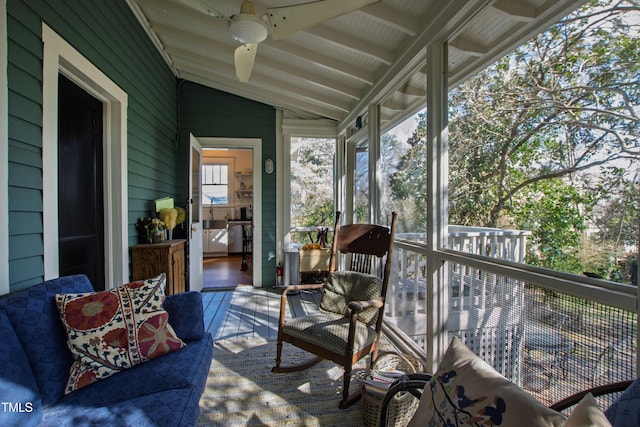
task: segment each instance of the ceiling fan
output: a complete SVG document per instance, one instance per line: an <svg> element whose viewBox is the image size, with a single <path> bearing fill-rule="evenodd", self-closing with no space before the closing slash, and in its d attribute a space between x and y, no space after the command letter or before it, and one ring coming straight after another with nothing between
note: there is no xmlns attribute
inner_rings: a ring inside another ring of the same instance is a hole
<svg viewBox="0 0 640 427"><path fill-rule="evenodd" d="M237 80L241 82L248 82L256 56L258 44L266 39L270 34L272 39L277 40L297 31L309 28L333 18L340 16L377 2L381 0L322 0L282 7L268 8L263 18L256 15L254 5L251 0L243 0L239 14L228 16L221 13L213 7L210 0L179 0L197 10L215 17L227 20L229 32L233 39L241 43L234 53L235 67Z"/></svg>

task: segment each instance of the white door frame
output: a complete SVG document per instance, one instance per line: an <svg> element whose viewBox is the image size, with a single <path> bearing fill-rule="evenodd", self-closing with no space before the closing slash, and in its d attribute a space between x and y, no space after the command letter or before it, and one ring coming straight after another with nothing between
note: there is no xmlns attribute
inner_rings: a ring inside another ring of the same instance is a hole
<svg viewBox="0 0 640 427"><path fill-rule="evenodd" d="M202 202L201 173L202 161L202 146L196 137L190 134L189 157L189 177L188 182L190 203L188 223L189 227L188 231L189 235L189 290L201 292L203 288L203 253ZM194 174L196 176L199 194L194 203L193 192L194 188ZM198 165L194 165L194 150L199 154ZM195 222L193 213L196 208L198 211L197 219Z"/></svg>
<svg viewBox="0 0 640 427"><path fill-rule="evenodd" d="M42 37L44 45L43 58L43 128L42 132L43 192L44 279L48 280L59 276L58 219L58 75L63 74L93 96L103 102L103 143L104 197L105 285L107 289L125 284L129 280L128 261L127 138L127 116L128 96L123 90L43 22L42 27Z"/></svg>
<svg viewBox="0 0 640 427"><path fill-rule="evenodd" d="M252 149L253 155L253 167L254 171L253 176L253 242L252 246L253 282L253 287L262 287L262 139L258 138L231 138L199 137L198 140L204 149L211 148L239 148Z"/></svg>

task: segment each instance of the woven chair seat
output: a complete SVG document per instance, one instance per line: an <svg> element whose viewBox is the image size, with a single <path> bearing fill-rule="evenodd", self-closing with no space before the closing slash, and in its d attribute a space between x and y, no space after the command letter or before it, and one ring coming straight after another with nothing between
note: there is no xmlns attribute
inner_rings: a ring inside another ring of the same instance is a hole
<svg viewBox="0 0 640 427"><path fill-rule="evenodd" d="M350 382L354 363L370 355L370 366L377 358L386 293L391 273L392 253L397 217L396 213L392 211L390 227L373 224L340 224L340 212L336 212L336 219L329 263L329 274L325 283L311 287L303 285L286 287L281 294L275 366L271 370L276 373L296 372L306 369L324 360L330 360L341 365L344 369L340 408L344 409L361 399L360 391L350 394ZM287 319L287 294L291 290L318 289L323 287L323 295L319 305L320 313ZM317 356L302 363L281 366L283 345L284 341Z"/></svg>
<svg viewBox="0 0 640 427"><path fill-rule="evenodd" d="M282 328L283 332L295 337L303 339L314 344L337 354L345 355L346 344L349 331L349 317L342 315L331 313L320 313L292 319L285 324ZM377 336L374 327L368 327L363 323L359 321L356 324L356 330L354 346L354 351L357 351L373 342Z"/></svg>

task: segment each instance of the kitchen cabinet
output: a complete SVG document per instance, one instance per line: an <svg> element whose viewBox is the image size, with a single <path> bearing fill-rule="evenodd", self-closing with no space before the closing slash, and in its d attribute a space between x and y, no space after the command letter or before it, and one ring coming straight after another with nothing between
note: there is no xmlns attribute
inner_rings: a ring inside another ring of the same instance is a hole
<svg viewBox="0 0 640 427"><path fill-rule="evenodd" d="M155 277L164 272L167 280L165 291L166 295L184 292L186 291L185 280L185 244L186 240L182 239L177 239L156 243L135 245L130 248L131 254L131 280L135 281L140 280L144 280Z"/></svg>
<svg viewBox="0 0 640 427"><path fill-rule="evenodd" d="M212 229L203 229L203 253L210 256L226 256L228 253L228 232L227 228L219 229L214 228Z"/></svg>
<svg viewBox="0 0 640 427"><path fill-rule="evenodd" d="M242 250L242 239L241 228L237 226L234 226L233 222L230 222L229 226L228 241L228 251L230 254L235 253L240 253Z"/></svg>
<svg viewBox="0 0 640 427"><path fill-rule="evenodd" d="M229 253L233 253L237 254L243 252L243 236L242 232L245 225L251 225L251 221L235 220L229 222L229 241L228 249Z"/></svg>
<svg viewBox="0 0 640 427"><path fill-rule="evenodd" d="M242 201L246 201L253 198L253 173L239 173L239 172L235 174L237 182L236 193L238 198Z"/></svg>

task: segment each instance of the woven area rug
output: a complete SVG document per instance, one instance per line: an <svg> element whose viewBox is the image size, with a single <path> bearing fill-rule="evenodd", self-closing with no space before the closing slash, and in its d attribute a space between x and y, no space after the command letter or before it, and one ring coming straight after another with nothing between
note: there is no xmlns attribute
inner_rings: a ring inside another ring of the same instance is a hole
<svg viewBox="0 0 640 427"><path fill-rule="evenodd" d="M343 369L331 362L324 361L302 372L276 374L270 371L275 362L276 341L237 339L215 342L214 356L205 390L200 402L199 426L363 426L360 402L345 410L337 409L341 397ZM283 351L283 362L297 363L309 358L309 354L285 343ZM351 388L352 392L360 386L367 364L366 359L354 366Z"/></svg>

